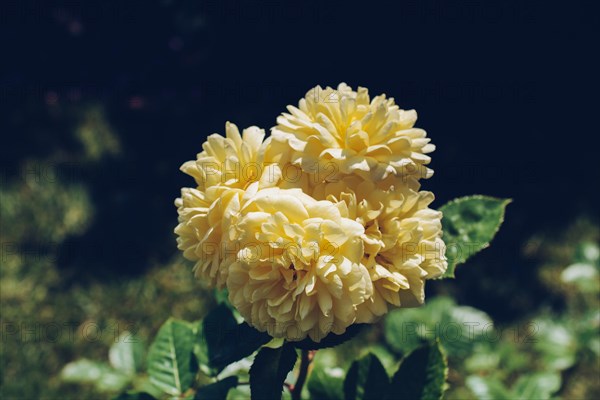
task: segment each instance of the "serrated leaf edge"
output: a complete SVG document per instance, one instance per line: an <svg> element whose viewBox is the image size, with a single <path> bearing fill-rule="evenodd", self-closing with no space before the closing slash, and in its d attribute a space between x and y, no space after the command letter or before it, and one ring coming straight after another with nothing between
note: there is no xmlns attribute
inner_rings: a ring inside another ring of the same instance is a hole
<svg viewBox="0 0 600 400"><path fill-rule="evenodd" d="M503 211L498 224L492 235L492 239L490 242L485 243L480 247L478 248L477 253L489 247L491 242L494 239L497 233L504 222L505 216L505 211L507 206L513 202L513 198L499 198L491 196L485 195L475 194L477 195L469 195L456 198L449 201L439 207L439 211L443 212L443 208L454 204L462 201L473 200L488 200L499 201ZM449 278L454 279L455 277L455 271L457 266L463 264L469 260L458 261L454 264L454 268L450 275L445 273L438 277L433 280L440 280Z"/></svg>

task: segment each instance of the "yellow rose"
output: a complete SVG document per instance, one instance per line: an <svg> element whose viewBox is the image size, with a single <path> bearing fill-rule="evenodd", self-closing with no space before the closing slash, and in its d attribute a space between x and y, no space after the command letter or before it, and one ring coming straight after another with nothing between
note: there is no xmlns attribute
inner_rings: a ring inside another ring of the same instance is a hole
<svg viewBox="0 0 600 400"><path fill-rule="evenodd" d="M348 216L360 223L366 229L362 237L365 249L362 264L368 269L374 288L374 294L369 300L359 306L358 322L372 322L387 312L390 305L398 307L413 307L424 303L424 281L438 277L444 273L447 267L444 243L442 239L441 212L433 210L428 207L434 198L433 194L403 185L403 181L397 178L375 183L353 176L348 176L335 183L326 183L316 187L314 194L316 198L326 198L337 204L341 203L348 208Z"/></svg>
<svg viewBox="0 0 600 400"><path fill-rule="evenodd" d="M239 200L250 184L257 182L262 187L274 186L280 180L280 170L276 164L265 164L263 159L265 146L263 140L265 134L264 130L254 127L246 128L241 136L236 124L226 123L226 137L216 134L211 135L203 145L203 151L197 155L197 159L183 164L181 170L195 179L197 188L183 188L181 197L175 200L175 204L178 209L178 225L175 229L179 249L183 251L184 257L195 262L194 272L210 286L224 287L227 274L227 266L222 264L224 252L229 244L228 239L230 228L239 211Z"/></svg>
<svg viewBox="0 0 600 400"><path fill-rule="evenodd" d="M347 210L328 201L318 201L297 189L268 188L260 190L245 199L238 222L236 239L240 247L235 261L231 264L227 282L230 300L249 324L276 337L284 337L290 340L300 340L308 336L317 343L330 332L341 334L350 325L356 322L358 306L366 301L372 294L372 286L368 272L360 262L363 255L362 235L364 230L360 224L350 219L343 213Z"/></svg>
<svg viewBox="0 0 600 400"><path fill-rule="evenodd" d="M429 178L433 172L425 166L431 161L427 154L433 151L435 147L422 129L414 128L417 117L415 110L402 110L394 103L394 99L381 95L371 99L366 88L359 87L357 93L343 82L337 89L316 87L310 90L300 102L298 107L287 106L289 113L284 113L277 118L277 126L272 129L272 136L274 141L286 143L290 149L290 162L307 172L318 173L322 176L329 173L327 167L333 165L340 174L357 174L367 179L378 181L390 175Z"/></svg>

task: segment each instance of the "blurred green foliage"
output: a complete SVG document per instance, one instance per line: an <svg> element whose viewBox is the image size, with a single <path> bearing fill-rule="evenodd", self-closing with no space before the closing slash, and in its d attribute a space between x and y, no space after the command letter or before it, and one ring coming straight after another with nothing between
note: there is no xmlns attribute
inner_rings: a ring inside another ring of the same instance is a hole
<svg viewBox="0 0 600 400"><path fill-rule="evenodd" d="M68 239L86 235L96 221L94 197L82 169L100 169L102 160L119 154L118 137L111 129L101 108L91 105L77 111L82 117L71 134L80 145L71 151L57 150L42 159L25 159L14 174L3 171L0 189L0 241L1 245L0 290L1 339L0 344L0 398L74 398L102 398L97 389L117 391L129 381L116 372L120 369L132 370L131 360L119 359L122 350L112 350L111 345L123 345L119 338L126 332L132 332L139 338L151 337L167 317L197 318L203 315L213 299L190 274L190 266L176 255L167 263L153 262L145 274L138 276L116 276L108 280L85 276L90 267L82 264L67 268L62 261L74 252ZM65 373L68 379L61 379L60 372L68 362L82 358L83 369L70 364ZM106 359L109 347L111 364L102 364L92 360ZM87 380L91 384L80 386L69 382ZM86 256L89 261L97 258L93 253ZM75 376L83 371L84 376Z"/></svg>

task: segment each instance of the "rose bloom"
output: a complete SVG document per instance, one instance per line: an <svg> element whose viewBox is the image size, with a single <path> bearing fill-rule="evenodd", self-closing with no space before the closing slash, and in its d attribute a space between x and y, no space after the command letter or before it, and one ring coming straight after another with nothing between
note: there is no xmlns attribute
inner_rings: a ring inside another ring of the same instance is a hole
<svg viewBox="0 0 600 400"><path fill-rule="evenodd" d="M289 113L284 113L277 118L277 126L272 129L273 140L285 143L290 147L290 162L306 172L321 171L329 165L335 165L341 174L355 174L374 181L385 179L389 174L427 178L433 174L426 166L430 161L428 154L436 148L426 136L426 131L414 127L417 117L415 110L402 110L395 103L393 98L387 98L383 94L370 99L367 88L359 87L356 92L342 82L336 90L329 87L323 89L319 86L312 89L299 102L298 107L287 106Z"/></svg>
<svg viewBox="0 0 600 400"><path fill-rule="evenodd" d="M261 187L275 186L281 176L277 165L263 165L263 155L266 144L263 140L265 135L264 130L254 127L246 128L241 136L236 125L228 122L226 126L226 137L216 134L210 135L203 145L203 151L197 155L197 159L183 164L181 170L195 179L197 188L182 188L180 198L176 199L175 204L178 209L178 224L175 230L178 248L183 251L184 257L195 262L194 273L210 286L224 287L228 268L221 268L224 251L227 245L229 230L239 211L239 200L251 183L258 182Z"/></svg>
<svg viewBox="0 0 600 400"><path fill-rule="evenodd" d="M426 280L440 277L446 270L445 245L442 239L441 213L428 207L434 199L433 193L420 190L417 182L410 180L412 188L396 177L375 183L353 176L346 176L337 182L318 185L312 194L317 198L325 198L335 203L341 202L348 207L348 216L360 223L366 230L362 236L365 251L361 262L368 269L375 293L364 303L359 306L358 322L372 322L386 313L390 306L399 307L413 307L423 304L425 298L424 285Z"/></svg>
<svg viewBox="0 0 600 400"><path fill-rule="evenodd" d="M360 262L364 252L361 236L364 232L363 226L347 217L347 209L328 201L318 201L297 189L268 188L246 196L238 223L236 240L239 245L237 260L230 265L227 281L230 301L250 325L275 337L284 337L290 340L300 340L308 336L317 343L330 332L342 334L350 324L356 323L358 306L372 296L373 289L368 271Z"/></svg>
<svg viewBox="0 0 600 400"><path fill-rule="evenodd" d="M370 100L366 88L355 91L341 83L337 90L314 88L299 103L299 108L288 106L289 113L279 117L270 137L264 141L264 131L255 127L247 128L241 136L235 124L226 124L226 137L211 134L196 160L185 163L181 169L196 180L196 188L182 188L182 197L176 200L180 221L176 229L178 246L187 258L195 262L195 274L209 285L228 289L230 302L250 325L273 336L293 341L309 338L317 342L330 333L341 334L353 323L373 323L392 307L413 307L424 303L424 281L441 276L447 268L441 222L442 214L428 207L434 199L433 193L420 190L420 179L431 176L433 171L427 167L434 147L421 129L414 128L416 112L402 110L383 94Z"/></svg>

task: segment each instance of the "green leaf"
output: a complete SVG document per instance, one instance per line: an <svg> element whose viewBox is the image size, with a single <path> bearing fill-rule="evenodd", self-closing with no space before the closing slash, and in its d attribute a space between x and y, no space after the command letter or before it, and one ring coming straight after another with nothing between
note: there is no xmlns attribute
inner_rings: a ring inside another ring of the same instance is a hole
<svg viewBox="0 0 600 400"><path fill-rule="evenodd" d="M224 333L233 329L237 326L237 322L234 317L230 309L224 304L219 304L217 307L210 311L203 321L203 329L204 337L208 347L209 357L211 350L219 348L223 345L224 337Z"/></svg>
<svg viewBox="0 0 600 400"><path fill-rule="evenodd" d="M121 394L116 397L113 398L113 400L155 400L155 398L149 394L144 392L129 391Z"/></svg>
<svg viewBox="0 0 600 400"><path fill-rule="evenodd" d="M352 339L359 334L367 324L354 324L349 326L343 334L339 335L334 334L330 333L326 336L319 342L315 342L309 338L304 339L300 341L295 342L291 342L294 346L300 349L305 350L316 350L325 348L334 347L347 341Z"/></svg>
<svg viewBox="0 0 600 400"><path fill-rule="evenodd" d="M272 339L267 333L260 332L244 323L238 325L231 311L226 305L221 304L207 315L203 322L202 331L204 340L206 345L201 352L205 350L208 365L218 373L228 365L250 355L258 348Z"/></svg>
<svg viewBox="0 0 600 400"><path fill-rule="evenodd" d="M439 296L433 299L420 308L394 310L387 315L384 326L385 339L393 350L404 355L426 343L438 339L449 354L465 356L469 354L469 349L482 338L494 336L492 319L484 312L468 306L457 306L451 298Z"/></svg>
<svg viewBox="0 0 600 400"><path fill-rule="evenodd" d="M108 364L93 361L86 359L82 359L66 364L61 373L61 379L66 382L70 383L93 384L99 392L117 392L121 390L130 382L130 378L120 372L113 369Z"/></svg>
<svg viewBox="0 0 600 400"><path fill-rule="evenodd" d="M441 399L443 393L445 389L445 382L448 370L446 360L441 350L439 343L435 342L414 351L403 360L398 370L393 377L387 396L390 399L420 399L424 400Z"/></svg>
<svg viewBox="0 0 600 400"><path fill-rule="evenodd" d="M61 372L61 377L65 382L76 383L80 383L93 382L101 377L103 372L109 368L106 364L85 359L81 359L69 363L65 365Z"/></svg>
<svg viewBox="0 0 600 400"><path fill-rule="evenodd" d="M589 348L596 356L600 356L600 337L598 333L600 330L600 310L596 310L592 308L584 313L581 317L578 318L578 322L576 327L577 335L577 341L580 347Z"/></svg>
<svg viewBox="0 0 600 400"><path fill-rule="evenodd" d="M219 381L202 387L198 389L195 396L195 400L225 400L230 389L236 387L238 383L238 378L235 376L231 376Z"/></svg>
<svg viewBox="0 0 600 400"><path fill-rule="evenodd" d="M130 377L126 376L120 372L111 369L103 373L100 379L94 383L97 391L102 392L113 393L118 392L125 388L131 381Z"/></svg>
<svg viewBox="0 0 600 400"><path fill-rule="evenodd" d="M492 351L484 351L489 349L485 349L476 351L468 358L464 361L465 369L470 372L487 371L492 371L498 367L500 362L500 355Z"/></svg>
<svg viewBox="0 0 600 400"><path fill-rule="evenodd" d="M307 388L311 394L311 398L323 400L344 400L344 394L343 388L345 371L340 367L334 351L325 349L317 352L312 362L312 370L309 375L307 383Z"/></svg>
<svg viewBox="0 0 600 400"><path fill-rule="evenodd" d="M583 242L578 245L576 249L575 260L579 262L587 263L597 265L600 263L600 248L598 244L593 242Z"/></svg>
<svg viewBox="0 0 600 400"><path fill-rule="evenodd" d="M400 354L407 354L417 348L424 343L423 333L432 332L427 329L429 325L426 307L418 309L397 309L390 312L384 320L384 333L386 341L394 351Z"/></svg>
<svg viewBox="0 0 600 400"><path fill-rule="evenodd" d="M216 301L219 305L223 304L229 308L237 322L239 323L243 322L243 318L229 300L229 294L227 288L223 289L218 289L214 288L214 296Z"/></svg>
<svg viewBox="0 0 600 400"><path fill-rule="evenodd" d="M554 370L563 370L569 368L575 364L578 345L575 336L567 324L557 322L549 318L540 318L533 321L530 326L536 329L532 332L530 340L534 341L533 346L534 350L540 354L540 360L547 369Z"/></svg>
<svg viewBox="0 0 600 400"><path fill-rule="evenodd" d="M215 368L210 365L209 360L209 356L208 345L205 339L204 326L204 321L193 322L193 329L195 337L193 352L195 356L201 372L208 376L213 377L217 375L219 371Z"/></svg>
<svg viewBox="0 0 600 400"><path fill-rule="evenodd" d="M348 400L381 399L388 389L390 382L389 378L383 366L377 357L370 353L360 359L355 361L351 366L344 381L344 398Z"/></svg>
<svg viewBox="0 0 600 400"><path fill-rule="evenodd" d="M456 199L449 202L440 208L443 213L442 223L444 234L443 238L446 245L446 256L448 260L448 268L446 272L441 278L453 278L456 265L463 263L473 255L489 246L490 242L494 237L504 219L505 207L513 200L509 199L499 199L491 197L476 195Z"/></svg>
<svg viewBox="0 0 600 400"><path fill-rule="evenodd" d="M468 356L472 347L479 340L491 337L495 337L493 321L487 313L472 307L466 306L454 306L440 321L440 342L445 350L451 355L462 356Z"/></svg>
<svg viewBox="0 0 600 400"><path fill-rule="evenodd" d="M220 380L230 376L237 376L239 380L249 381L249 372L253 362L254 362L255 354L253 354L238 361L237 361L230 364L225 368L217 375L217 379Z"/></svg>
<svg viewBox="0 0 600 400"><path fill-rule="evenodd" d="M161 389L157 388L156 386L151 383L150 378L147 374L138 374L135 378L132 383L132 387L131 392L143 393L147 393L155 398L162 398L164 394Z"/></svg>
<svg viewBox="0 0 600 400"><path fill-rule="evenodd" d="M266 333L258 331L245 323L243 323L228 331L223 334L223 344L210 353L211 357L211 363L220 371L228 365L234 362L242 359L250 355L263 345L269 342L272 338Z"/></svg>
<svg viewBox="0 0 600 400"><path fill-rule="evenodd" d="M143 368L143 363L144 347L140 339L128 332L123 332L117 339L117 340L111 347L109 351L109 360L111 365L116 369L128 375L134 375Z"/></svg>
<svg viewBox="0 0 600 400"><path fill-rule="evenodd" d="M575 285L581 292L588 293L596 293L600 292L600 273L597 267L591 264L585 263L575 263L563 270L561 274L561 280L566 283Z"/></svg>
<svg viewBox="0 0 600 400"><path fill-rule="evenodd" d="M492 373L497 377L506 377L517 371L521 371L528 368L533 362L531 353L522 351L517 345L516 340L482 341L476 344L470 351L470 356L464 361L464 365L467 372L480 374L485 373Z"/></svg>
<svg viewBox="0 0 600 400"><path fill-rule="evenodd" d="M385 346L378 344L374 344L376 345L371 345L366 348L366 352L372 353L377 357L384 367L386 371L388 376L393 376L394 372L398 369L399 361L397 357Z"/></svg>
<svg viewBox="0 0 600 400"><path fill-rule="evenodd" d="M152 383L166 393L172 395L178 396L185 392L192 385L198 365L193 358L193 351L195 335L192 326L187 322L169 319L160 329L155 339L150 348L148 355L148 372Z"/></svg>
<svg viewBox="0 0 600 400"><path fill-rule="evenodd" d="M506 387L499 380L492 378L486 378L474 375L472 375L467 377L466 382L467 387L473 392L478 400L514 400L512 395Z"/></svg>
<svg viewBox="0 0 600 400"><path fill-rule="evenodd" d="M251 398L251 394L249 385L241 385L243 386L238 386L229 390L227 397L227 400L247 400Z"/></svg>
<svg viewBox="0 0 600 400"><path fill-rule="evenodd" d="M537 373L520 377L515 384L513 388L514 398L521 400L541 400L550 399L552 395L560 389L561 383L561 375L555 372L546 372L542 373Z"/></svg>
<svg viewBox="0 0 600 400"><path fill-rule="evenodd" d="M283 385L289 371L291 371L296 363L297 355L295 348L288 343L276 349L264 347L259 351L251 368L250 373L250 381L251 395L253 399L280 399L283 391Z"/></svg>

